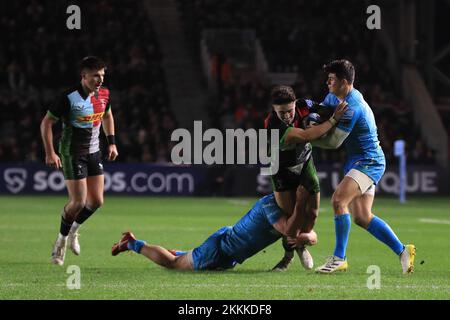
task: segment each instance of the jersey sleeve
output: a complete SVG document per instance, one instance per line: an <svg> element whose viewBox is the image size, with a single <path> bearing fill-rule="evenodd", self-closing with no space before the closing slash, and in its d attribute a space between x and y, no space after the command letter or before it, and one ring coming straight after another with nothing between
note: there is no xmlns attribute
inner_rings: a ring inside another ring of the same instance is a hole
<svg viewBox="0 0 450 320"><path fill-rule="evenodd" d="M349 106L348 110L346 111L339 121L337 127L338 128L346 132L351 132L353 128L361 113L361 109L357 107Z"/></svg>
<svg viewBox="0 0 450 320"><path fill-rule="evenodd" d="M267 203L265 209L266 216L270 224L273 225L280 219L283 213L282 211L275 202L270 202L272 203Z"/></svg>
<svg viewBox="0 0 450 320"><path fill-rule="evenodd" d="M65 94L62 94L52 103L48 109L48 110L47 114L50 116L55 119L60 119L60 118L68 115L70 111L70 105L69 100Z"/></svg>
<svg viewBox="0 0 450 320"><path fill-rule="evenodd" d="M336 96L331 93L329 93L325 98L320 104L320 105L328 107L332 107L334 109L339 103L339 102Z"/></svg>

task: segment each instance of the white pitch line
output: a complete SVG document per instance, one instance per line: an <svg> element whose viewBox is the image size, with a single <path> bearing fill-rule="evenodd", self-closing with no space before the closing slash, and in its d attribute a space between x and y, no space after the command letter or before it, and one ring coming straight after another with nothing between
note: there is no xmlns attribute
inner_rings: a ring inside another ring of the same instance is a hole
<svg viewBox="0 0 450 320"><path fill-rule="evenodd" d="M418 220L423 223L442 224L449 225L450 225L450 220L431 219L427 218L423 218Z"/></svg>
<svg viewBox="0 0 450 320"><path fill-rule="evenodd" d="M230 288L242 288L249 289L247 288L288 289L346 289L350 288L355 289L367 289L365 285L303 285L299 284L297 285L275 284L248 284L244 285L238 284L162 284L156 285L154 283L152 289L161 288L207 288L214 289L227 287ZM382 288L391 289L411 289L422 290L426 289L441 290L450 290L450 286L446 285L381 285ZM121 284L117 283L113 284L94 284L90 283L88 284L84 284L84 288L89 289L100 288L126 288L130 287L137 288L148 288L148 285L138 284ZM30 286L29 284L19 283L8 283L0 285L0 287L6 288L10 288ZM41 287L59 287L61 288L66 287L66 284L37 284Z"/></svg>

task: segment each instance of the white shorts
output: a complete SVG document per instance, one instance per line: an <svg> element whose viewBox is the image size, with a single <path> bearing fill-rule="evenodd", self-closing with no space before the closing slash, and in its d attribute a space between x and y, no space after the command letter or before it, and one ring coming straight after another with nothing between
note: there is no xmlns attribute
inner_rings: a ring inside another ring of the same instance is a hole
<svg viewBox="0 0 450 320"><path fill-rule="evenodd" d="M355 169L352 169L345 175L353 179L358 185L360 189L362 194L366 194L374 196L375 192L375 186L373 180L365 174L360 171Z"/></svg>

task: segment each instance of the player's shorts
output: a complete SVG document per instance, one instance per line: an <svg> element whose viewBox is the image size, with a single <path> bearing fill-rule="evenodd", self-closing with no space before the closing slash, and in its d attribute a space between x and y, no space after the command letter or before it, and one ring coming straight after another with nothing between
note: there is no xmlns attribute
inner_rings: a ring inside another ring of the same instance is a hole
<svg viewBox="0 0 450 320"><path fill-rule="evenodd" d="M344 168L344 174L346 175L353 169L363 173L372 180L372 184L376 184L379 182L385 171L386 165L384 156L379 158L364 159L360 159L353 161L348 161Z"/></svg>
<svg viewBox="0 0 450 320"><path fill-rule="evenodd" d="M62 167L65 180L79 180L85 178L89 176L97 176L103 174L103 166L101 156L101 152L99 151L91 154L77 155L61 155Z"/></svg>
<svg viewBox="0 0 450 320"><path fill-rule="evenodd" d="M237 263L235 260L229 257L222 253L220 248L220 244L222 237L233 227L223 227L214 233L202 244L187 254L189 254L188 258L192 261L192 265L194 270L223 270L233 268Z"/></svg>
<svg viewBox="0 0 450 320"><path fill-rule="evenodd" d="M345 175L351 178L357 183L362 194L368 194L373 196L375 193L375 187L374 183L370 177L360 171L359 171L355 169L352 169Z"/></svg>
<svg viewBox="0 0 450 320"><path fill-rule="evenodd" d="M295 174L287 169L280 169L277 174L271 177L274 192L275 191L280 192L292 190L296 190L300 184L302 186L311 194L315 194L320 192L320 187L319 180L312 156L305 163L300 175Z"/></svg>

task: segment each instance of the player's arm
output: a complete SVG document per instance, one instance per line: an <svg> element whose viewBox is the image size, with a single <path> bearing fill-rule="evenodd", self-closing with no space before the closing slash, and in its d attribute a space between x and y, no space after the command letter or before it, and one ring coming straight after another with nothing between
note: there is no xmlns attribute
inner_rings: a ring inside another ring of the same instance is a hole
<svg viewBox="0 0 450 320"><path fill-rule="evenodd" d="M40 126L41 136L44 145L45 153L45 164L58 169L62 166L61 161L59 157L56 153L54 149L53 142L53 134L52 127L54 123L58 120L51 112L48 112L43 119Z"/></svg>
<svg viewBox="0 0 450 320"><path fill-rule="evenodd" d="M301 215L298 210L294 210L293 214L289 216L284 212L283 213L272 225L276 230L286 236L295 238L300 230L299 231L301 224L302 226L302 219Z"/></svg>
<svg viewBox="0 0 450 320"><path fill-rule="evenodd" d="M285 134L282 138L282 142L286 144L296 144L314 140L319 138L325 134L331 129L335 126L347 109L347 103L344 101L337 106L332 117L330 119L319 125L310 127L306 129L296 128L288 128Z"/></svg>
<svg viewBox="0 0 450 320"><path fill-rule="evenodd" d="M290 237L287 237L287 243L293 247L299 247L297 246L307 245L311 246L317 244L317 235L314 230L312 230L308 233L301 233L297 235L298 236L294 238Z"/></svg>
<svg viewBox="0 0 450 320"><path fill-rule="evenodd" d="M274 229L275 229L282 234L288 237L288 243L293 246L300 245L315 245L317 242L317 236L313 229L308 233L300 233L299 227L300 223L299 224L298 214L294 213L291 217L287 217L284 213L273 225Z"/></svg>
<svg viewBox="0 0 450 320"><path fill-rule="evenodd" d="M349 108L344 114L341 119L338 125L330 131L328 135L314 141L313 140L311 145L326 149L336 149L341 146L345 139L348 137L360 115L360 108Z"/></svg>
<svg viewBox="0 0 450 320"><path fill-rule="evenodd" d="M108 160L112 161L115 160L118 155L118 153L115 140L115 133L114 120L111 108L109 108L105 113L102 120L102 125L103 129L108 141Z"/></svg>
<svg viewBox="0 0 450 320"><path fill-rule="evenodd" d="M335 149L339 148L347 137L348 137L349 133L337 127L336 127L331 130L329 134L319 139L315 140L311 142L313 146L319 147L325 149Z"/></svg>

